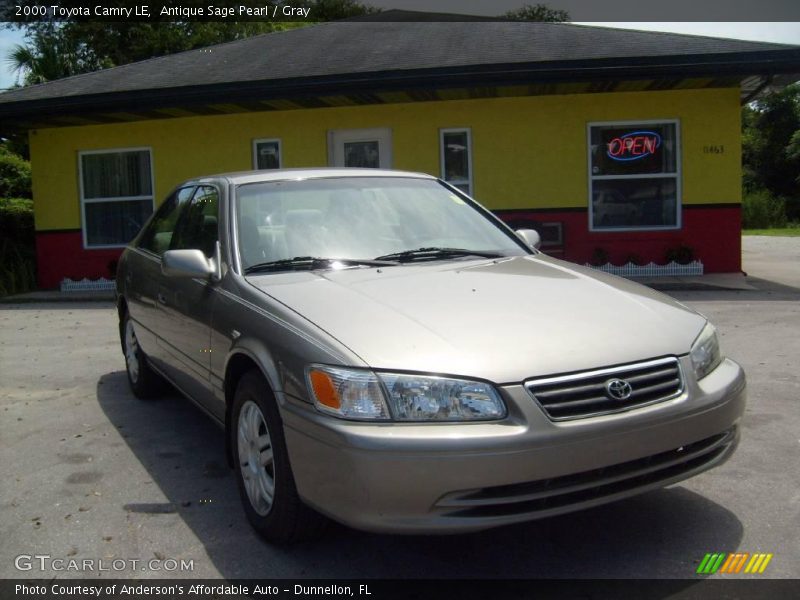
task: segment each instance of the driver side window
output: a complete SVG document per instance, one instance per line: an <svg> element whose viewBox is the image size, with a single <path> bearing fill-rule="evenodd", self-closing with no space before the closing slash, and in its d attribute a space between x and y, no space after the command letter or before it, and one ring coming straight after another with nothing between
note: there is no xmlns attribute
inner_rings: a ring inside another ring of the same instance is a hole
<svg viewBox="0 0 800 600"><path fill-rule="evenodd" d="M219 195L217 189L212 186L199 186L196 191L190 203L181 214L171 241L169 249L201 249L209 259L213 256L218 236L218 215Z"/></svg>
<svg viewBox="0 0 800 600"><path fill-rule="evenodd" d="M182 209L191 197L195 189L194 187L187 187L178 190L165 200L148 226L137 246L161 257L170 247L175 227Z"/></svg>

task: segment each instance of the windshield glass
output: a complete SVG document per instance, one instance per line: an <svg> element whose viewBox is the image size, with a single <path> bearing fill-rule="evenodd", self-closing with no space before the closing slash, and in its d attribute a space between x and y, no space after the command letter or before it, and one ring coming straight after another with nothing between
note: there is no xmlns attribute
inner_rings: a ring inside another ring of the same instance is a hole
<svg viewBox="0 0 800 600"><path fill-rule="evenodd" d="M372 259L411 250L435 248L460 249L504 256L527 254L522 245L487 218L473 205L434 180L396 177L344 177L242 184L237 189L235 202L240 257L244 269L261 263L300 257L351 259Z"/></svg>

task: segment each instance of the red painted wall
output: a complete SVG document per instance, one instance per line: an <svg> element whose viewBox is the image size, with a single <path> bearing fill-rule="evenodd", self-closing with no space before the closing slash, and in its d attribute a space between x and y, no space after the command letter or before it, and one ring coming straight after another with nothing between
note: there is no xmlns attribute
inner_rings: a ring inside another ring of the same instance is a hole
<svg viewBox="0 0 800 600"><path fill-rule="evenodd" d="M62 279L67 278L78 280L85 278L96 279L103 277L110 279L113 275L109 263L117 260L123 249L103 249L87 250L83 248L81 230L76 231L36 232L36 238L38 285L40 289L49 289L58 288Z"/></svg>
<svg viewBox="0 0 800 600"><path fill-rule="evenodd" d="M682 220L683 225L681 230L629 232L589 232L587 210L548 211L544 210L519 210L495 211L503 220L517 224L526 218L536 222L562 222L563 240L563 253L553 253L558 257L582 264L589 261L597 247L606 251L612 264L625 264L629 255L636 255L646 263L664 264L667 250L682 245L692 247L695 257L703 262L705 273L741 272L741 209L739 205L703 206L694 207L688 205L683 207Z"/></svg>
<svg viewBox="0 0 800 600"><path fill-rule="evenodd" d="M541 210L524 210L496 211L506 221L562 222L563 231L563 252L553 252L556 256L582 264L589 261L596 248L604 248L613 264L624 264L630 255L635 254L645 262L665 263L666 250L685 244L694 250L694 255L704 263L705 272L741 272L741 211L739 206L724 205L719 207L683 207L682 230L670 231L623 232L600 233L588 231L588 218L586 210L545 211ZM62 232L37 232L38 284L41 289L58 288L62 279L68 277L74 280L82 279L113 278L111 262L117 260L123 249L86 250L82 245L81 231Z"/></svg>

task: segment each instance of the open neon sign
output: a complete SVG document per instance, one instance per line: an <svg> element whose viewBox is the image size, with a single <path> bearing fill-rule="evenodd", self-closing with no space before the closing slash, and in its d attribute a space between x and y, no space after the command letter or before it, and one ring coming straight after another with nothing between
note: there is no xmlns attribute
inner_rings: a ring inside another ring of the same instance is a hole
<svg viewBox="0 0 800 600"><path fill-rule="evenodd" d="M625 162L639 160L654 155L656 151L661 145L661 137L658 133L651 131L635 131L624 134L609 141L607 145L607 155L612 159L616 161Z"/></svg>

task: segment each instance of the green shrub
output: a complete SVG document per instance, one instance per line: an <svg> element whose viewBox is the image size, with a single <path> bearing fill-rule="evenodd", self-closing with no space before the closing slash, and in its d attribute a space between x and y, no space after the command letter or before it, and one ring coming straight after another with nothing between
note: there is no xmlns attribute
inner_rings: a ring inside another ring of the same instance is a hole
<svg viewBox="0 0 800 600"><path fill-rule="evenodd" d="M744 195L742 206L742 223L744 229L757 229L782 228L787 226L786 203L784 199L774 196L764 189L749 192Z"/></svg>
<svg viewBox="0 0 800 600"><path fill-rule="evenodd" d="M632 264L638 266L642 266L645 264L642 258L639 254L635 253L629 253L622 264Z"/></svg>
<svg viewBox="0 0 800 600"><path fill-rule="evenodd" d="M35 241L33 211L33 204L31 199L5 198L0 198L0 296L24 292L34 288L36 283L35 262Z"/></svg>
<svg viewBox="0 0 800 600"><path fill-rule="evenodd" d="M589 263L594 266L600 266L604 265L609 262L609 255L607 251L602 248L598 247L594 249L594 250L589 260Z"/></svg>
<svg viewBox="0 0 800 600"><path fill-rule="evenodd" d="M10 151L4 146L0 144L0 198L20 197L29 198L32 196L31 191L31 170L30 163L18 155Z"/></svg>
<svg viewBox="0 0 800 600"><path fill-rule="evenodd" d="M667 263L674 262L678 264L685 265L689 264L695 260L694 252L694 248L684 245L679 245L679 246L668 248L665 253L665 259Z"/></svg>
<svg viewBox="0 0 800 600"><path fill-rule="evenodd" d="M34 224L33 201L26 198L6 198L0 197L0 238L17 240L22 242L33 241L34 233Z"/></svg>
<svg viewBox="0 0 800 600"><path fill-rule="evenodd" d="M0 296L16 294L28 291L35 288L36 283L35 260L25 247L14 244L8 239L3 239L0 243Z"/></svg>

